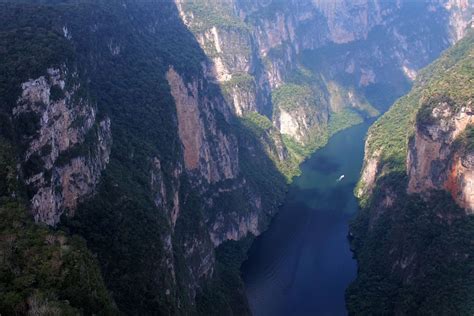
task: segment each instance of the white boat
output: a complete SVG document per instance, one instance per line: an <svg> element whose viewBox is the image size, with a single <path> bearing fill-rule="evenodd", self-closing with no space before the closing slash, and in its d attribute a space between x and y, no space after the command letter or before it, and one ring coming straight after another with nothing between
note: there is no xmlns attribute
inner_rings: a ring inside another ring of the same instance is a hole
<svg viewBox="0 0 474 316"><path fill-rule="evenodd" d="M344 179L345 175L341 175L337 180L337 182L339 182Z"/></svg>

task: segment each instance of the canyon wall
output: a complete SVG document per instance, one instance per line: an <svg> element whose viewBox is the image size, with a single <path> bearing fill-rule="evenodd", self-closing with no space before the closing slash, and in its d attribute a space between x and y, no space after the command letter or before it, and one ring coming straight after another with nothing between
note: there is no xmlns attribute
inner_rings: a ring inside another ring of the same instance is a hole
<svg viewBox="0 0 474 316"><path fill-rule="evenodd" d="M62 214L66 211L72 216L78 204L94 192L101 173L105 168L109 160L111 142L110 119L106 117L100 121L96 118L96 106L91 104L89 100L80 95L81 84L77 79L77 73L68 74L68 70L65 65L62 69L47 69L47 75L21 83L22 92L16 106L13 110L13 118L16 124L23 126L33 126L30 134L23 134L22 138L25 148L22 160L25 182L31 195L31 206L35 221L53 225L58 223Z"/></svg>
<svg viewBox="0 0 474 316"><path fill-rule="evenodd" d="M420 69L461 36L471 7L462 1L445 3L426 1L414 4L410 1L387 2L383 1L215 1L79 1L59 0L46 3L7 1L1 4L2 56L2 71L10 76L0 83L1 148L14 148L7 175L20 181L20 185L3 190L8 198L26 206L35 222L63 230L66 236L79 235L98 259L89 264L98 272L97 262L117 309L128 314L150 314L231 313L248 314L238 268L243 259L248 239L264 231L283 200L287 182L298 173L298 164L337 131L375 115L391 100L406 90ZM465 203L471 203L465 188L470 180L463 168L469 168L470 157L456 150L460 162L446 167L447 180L442 184ZM26 298L18 304L24 312L33 306ZM13 177L10 164L19 175ZM371 179L378 179L370 170Z"/></svg>
<svg viewBox="0 0 474 316"><path fill-rule="evenodd" d="M468 31L464 38L432 64L420 72L411 92L400 99L370 128L367 139L364 166L356 193L360 199L362 208L350 228L351 246L359 265L358 277L347 290L347 302L350 313L368 312L378 314L390 311L399 314L436 313L459 314L470 314L473 310L470 289L472 276L468 267L472 264L472 244L464 242L473 238L472 198L473 194L473 114L472 107L474 98L472 80L474 74L472 66L474 47L474 32ZM367 289L375 287L383 290L376 294Z"/></svg>
<svg viewBox="0 0 474 316"><path fill-rule="evenodd" d="M408 193L428 194L433 190L445 190L451 193L454 200L470 214L473 210L473 193L474 189L472 175L472 152L467 151L460 140L474 124L472 103L472 99L466 104L456 104L448 98L436 98L428 101L418 116L418 120L415 129L415 134L410 141L407 158L408 181Z"/></svg>
<svg viewBox="0 0 474 316"><path fill-rule="evenodd" d="M308 153L324 144L330 134L331 124L344 117L348 124L355 124L358 120L353 118L375 116L398 97L405 93L416 76L419 69L425 66L451 44L458 40L469 26L473 10L472 4L465 1L399 1L395 2L379 1L247 1L243 0L227 1L192 1L180 0L176 3L183 21L193 33L204 51L212 62L209 71L216 79L234 113L243 118L253 111L266 116L273 121L274 129L281 134L288 148L294 148L293 143ZM290 149L288 157L299 163L305 157ZM351 113L352 120L347 118L347 113Z"/></svg>

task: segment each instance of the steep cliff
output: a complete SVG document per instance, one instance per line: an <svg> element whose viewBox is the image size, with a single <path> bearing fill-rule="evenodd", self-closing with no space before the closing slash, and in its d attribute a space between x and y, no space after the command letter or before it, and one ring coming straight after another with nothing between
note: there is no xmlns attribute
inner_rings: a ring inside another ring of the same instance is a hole
<svg viewBox="0 0 474 316"><path fill-rule="evenodd" d="M19 142L16 147L20 187L7 190L11 196L20 196L37 222L55 226L85 238L88 246L97 256L105 281L120 311L135 314L207 312L202 302L209 300L203 289L229 287L229 297L237 293L236 299L242 299L239 281L232 285L223 284L225 273L233 273L216 261L215 248L229 240L237 240L260 233L266 227L284 195L285 179L276 169L251 125L237 120L216 81L216 74L209 72L210 63L187 28L183 25L173 2L154 1L144 4L131 1L78 2L60 1L62 4L2 4L4 41L5 73L14 73L15 68L22 69L15 77L3 80L2 118L9 126L2 126L2 137L9 137L8 143ZM236 308L248 313L245 302L236 304L221 302L221 311ZM31 51L38 50L40 60L29 59ZM27 47L19 61L16 57L22 47ZM42 39L43 33L52 38ZM35 38L30 47L29 37Z"/></svg>
<svg viewBox="0 0 474 316"><path fill-rule="evenodd" d="M276 161L277 164L294 165L290 170L296 170L298 164L310 153L324 144L333 131L358 123L364 117L375 116L409 88L419 69L437 57L439 53L461 37L472 16L473 6L465 1L400 1L396 2L378 1L250 1L241 0L227 1L194 1L178 0L177 4L182 20L194 33L200 45L212 62L209 72L214 74L234 112L240 117L255 112L265 115L273 121L274 127L282 136L288 152L286 161ZM290 178L296 173L290 173L286 175ZM268 153L276 158L275 153Z"/></svg>
<svg viewBox="0 0 474 316"><path fill-rule="evenodd" d="M392 108L371 127L366 144L366 158L357 193L361 199L362 209L351 225L351 244L359 265L358 276L346 293L349 312L354 314L363 313L383 314L388 312L396 314L471 314L474 309L471 292L473 279L470 269L474 252L471 241L473 237L472 198L473 189L472 174L473 83L474 32L470 31L456 46L449 50L438 60L420 73L411 92L396 102Z"/></svg>
<svg viewBox="0 0 474 316"><path fill-rule="evenodd" d="M61 32L46 32L36 28L46 13L33 7L24 7L24 15L15 16L10 5L1 3L0 8L0 44L1 48L0 81L0 248L0 313L7 315L22 314L113 314L118 312L104 281L97 260L87 247L83 239L63 229L52 229L41 224L57 225L62 214L73 215L79 203L93 195L102 171L106 167L110 151L110 121L106 116L98 117L96 105L88 95L87 83L82 81L72 59L71 51Z"/></svg>
<svg viewBox="0 0 474 316"><path fill-rule="evenodd" d="M16 107L12 111L14 124L21 126L32 124L36 124L36 130L32 130L32 134L22 135L23 146L25 146L23 164L24 180L29 189L35 221L55 226L66 209L71 216L83 199L94 192L96 185L99 181L101 172L109 161L111 143L110 120L106 118L99 122L96 118L96 110L85 97L80 95L81 84L77 80L77 73L73 73L66 79L68 70L64 65L64 69L47 68L47 75L22 83L22 91Z"/></svg>
<svg viewBox="0 0 474 316"><path fill-rule="evenodd" d="M470 139L462 134L469 134L474 124L472 103L472 99L463 104L442 96L436 96L427 100L418 115L415 130L415 135L410 139L407 159L408 181L408 192L425 194L433 190L446 190L451 193L454 200L470 214L473 210L472 200L474 188L472 184L472 154L463 142L462 137L468 143Z"/></svg>
<svg viewBox="0 0 474 316"><path fill-rule="evenodd" d="M324 1L168 1L6 0L0 3L1 78L0 83L0 165L1 255L8 264L2 271L0 313L24 313L46 308L59 312L150 314L249 314L238 270L253 237L263 232L284 197L285 185L298 171L298 164L337 131L372 115L406 88L418 69L438 55L461 32L470 8L461 1L446 5L434 2L339 1L331 5ZM463 203L468 203L470 154L457 148L471 137L466 131L447 143L460 162L446 167L447 178L443 185ZM382 86L394 92L381 96L376 93ZM44 263L40 271L36 270L36 262Z"/></svg>

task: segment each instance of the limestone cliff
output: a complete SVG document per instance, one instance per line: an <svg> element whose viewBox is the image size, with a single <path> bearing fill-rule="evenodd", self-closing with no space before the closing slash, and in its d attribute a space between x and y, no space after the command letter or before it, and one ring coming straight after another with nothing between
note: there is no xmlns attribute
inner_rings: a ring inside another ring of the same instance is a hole
<svg viewBox="0 0 474 316"><path fill-rule="evenodd" d="M82 88L76 73L69 74L65 65L62 69L48 68L46 75L23 83L21 96L13 110L13 117L17 124L35 124L36 129L23 136L22 141L25 148L22 159L21 165L31 197L31 206L35 221L55 226L64 212L72 216L78 204L86 197L94 193L95 187L100 179L101 172L106 166L109 161L111 142L110 120L107 118L100 120L96 118L96 107L85 97L81 93Z"/></svg>
<svg viewBox="0 0 474 316"><path fill-rule="evenodd" d="M232 110L240 117L255 112L268 116L274 123L275 128L286 137L286 146L292 140L310 152L325 142L331 120L336 120L340 113L349 109L362 116L378 115L375 108L383 109L397 97L404 93L416 76L419 69L427 64L452 42L457 41L468 26L472 16L472 4L465 1L403 1L391 2L374 0L348 1L291 1L277 2L236 0L232 1L196 1L178 0L177 4L182 20L193 32L212 63L209 71L219 82ZM287 104L294 107L290 112L274 102L274 94L287 84L297 85L304 89L311 88L315 102L296 111L297 103ZM392 92L383 96L372 94L381 87ZM419 34L414 32L426 26ZM292 153L293 160L298 155Z"/></svg>
<svg viewBox="0 0 474 316"><path fill-rule="evenodd" d="M246 1L189 1L155 0L67 1L6 1L0 3L1 70L10 77L0 81L0 141L17 142L13 150L22 188L8 191L9 196L25 197L36 221L67 228L68 232L83 237L100 264L105 282L120 310L127 314L187 314L216 312L229 315L234 310L246 310L238 268L241 258L219 263L218 251L264 231L284 197L285 182L297 173L297 164L313 150L323 145L331 133L376 113L378 88L385 87L396 95L415 77L419 68L433 59L450 44L449 21L461 31L467 15L461 2L445 6L437 2L424 1L414 7L410 0L391 3L381 1ZM463 189L470 178L463 168L470 168L471 157L457 151L461 163L449 165L451 178L444 185L466 203L471 203ZM370 178L376 179L377 164L369 173ZM449 20L449 11L463 14ZM390 206L396 198L391 196L384 205Z"/></svg>
<svg viewBox="0 0 474 316"><path fill-rule="evenodd" d="M474 125L472 100L465 104L455 105L451 99L442 98L428 101L430 105L426 105L421 111L426 117L419 116L414 135L409 144L407 160L408 180L408 193L415 193L428 194L433 190L446 190L451 193L454 200L470 214L474 209L473 198L474 188L473 184L472 153L460 147L456 140L464 133Z"/></svg>
<svg viewBox="0 0 474 316"><path fill-rule="evenodd" d="M236 139L231 135L226 135L225 132L217 128L217 119L213 112L216 111L226 111L224 100L215 99L205 94L201 87L203 83L196 80L190 83L186 86L183 80L172 67L166 74L176 106L178 123L178 132L184 148L184 161L186 170L191 173L195 171L209 183L213 183L236 178L238 171L238 148ZM230 115L227 113L220 113L223 115Z"/></svg>
<svg viewBox="0 0 474 316"><path fill-rule="evenodd" d="M450 13L449 24L451 28L452 35L452 39L454 42L458 41L463 38L466 33L468 29L472 28L474 20L473 18L474 10L474 2L467 0L450 0L445 2L445 7Z"/></svg>
<svg viewBox="0 0 474 316"><path fill-rule="evenodd" d="M346 295L349 312L383 314L387 312L398 314L471 314L474 310L470 293L470 285L473 281L472 274L468 267L473 264L473 248L470 242L464 242L473 238L473 143L473 71L474 33L468 31L464 38L431 65L420 72L410 93L399 100L370 128L366 144L366 155L359 185L356 192L361 200L361 209L350 227L351 246L359 265L358 277L350 286ZM382 289L379 293L371 292L373 288Z"/></svg>
<svg viewBox="0 0 474 316"><path fill-rule="evenodd" d="M223 124L229 124L232 115L224 99L218 95L213 96L207 89L206 77L185 84L182 77L171 67L166 75L176 107L179 139L183 145L184 163L185 170L191 178L196 191L207 197L206 207L214 210L216 201L222 198L221 195L230 194L241 190L248 191L252 189L241 170L241 159L239 153L240 147L238 137L222 127ZM211 239L216 246L227 240L238 240L249 234L258 235L265 224L266 218L262 204L262 197L258 191L253 191L247 202L242 203L241 207L247 208L244 213L240 211L227 214L223 210L215 209L216 214L207 220ZM219 119L223 119L225 123L217 124Z"/></svg>

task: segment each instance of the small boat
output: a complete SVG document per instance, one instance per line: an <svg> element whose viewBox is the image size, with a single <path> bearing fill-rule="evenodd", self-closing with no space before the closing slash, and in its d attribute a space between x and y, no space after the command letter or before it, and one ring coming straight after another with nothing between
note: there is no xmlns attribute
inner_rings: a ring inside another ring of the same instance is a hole
<svg viewBox="0 0 474 316"><path fill-rule="evenodd" d="M337 182L339 182L344 179L345 175L341 175L337 180Z"/></svg>

